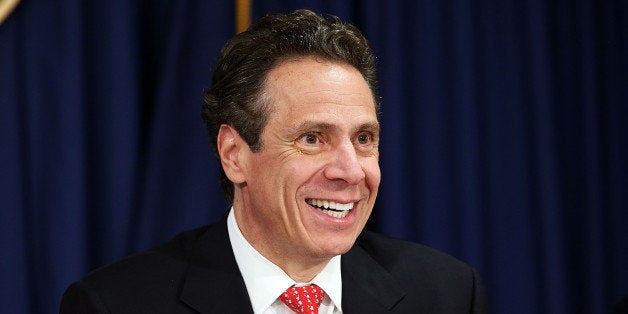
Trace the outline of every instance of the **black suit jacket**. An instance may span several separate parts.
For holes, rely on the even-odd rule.
[[[246,288],[231,249],[225,218],[216,224],[183,233],[164,245],[130,257],[94,271],[68,288],[62,299],[60,313],[253,313]],[[475,270],[454,258],[421,245],[391,239],[366,231],[361,234],[352,249],[343,256],[341,261],[342,283],[342,308],[345,313],[487,313],[484,292],[479,275]]]

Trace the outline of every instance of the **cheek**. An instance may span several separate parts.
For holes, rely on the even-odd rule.
[[[325,164],[324,160],[319,160],[316,158],[312,158],[312,156],[303,156],[303,158],[298,158],[292,159],[284,164],[283,170],[287,176],[288,181],[293,184],[303,184],[312,181],[316,177],[317,173],[321,173],[323,168]]]
[[[379,165],[378,161],[370,161],[364,165],[364,170],[366,178],[366,182],[368,186],[371,190],[371,193],[376,193],[381,179],[381,174]]]
[[[253,172],[257,176],[254,180],[263,187],[269,197],[281,202],[286,202],[285,206],[291,207],[293,203],[298,197],[296,194],[302,186],[312,181],[317,168],[316,164],[302,158],[278,158],[278,155],[273,158],[265,158]]]

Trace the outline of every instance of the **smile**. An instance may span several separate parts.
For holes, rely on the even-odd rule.
[[[320,209],[324,213],[330,216],[337,218],[344,218],[354,206],[354,202],[344,204],[331,201],[314,199],[306,199],[306,203],[314,207]]]

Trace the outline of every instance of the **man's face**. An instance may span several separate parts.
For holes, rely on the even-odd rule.
[[[272,261],[293,256],[304,258],[325,259],[344,253],[352,246],[365,225],[374,205],[380,180],[378,157],[379,127],[372,94],[366,82],[357,70],[349,65],[309,57],[283,62],[270,71],[266,81],[265,94],[271,105],[271,113],[262,134],[262,150],[256,153],[247,150],[244,154],[245,183],[240,185],[244,211],[236,218],[244,235],[260,252]],[[239,206],[237,199],[234,206]]]

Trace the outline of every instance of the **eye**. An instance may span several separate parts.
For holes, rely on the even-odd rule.
[[[310,133],[303,135],[303,139],[305,143],[312,145],[316,144],[318,142],[318,138],[315,134],[311,133]]]
[[[378,139],[377,135],[371,132],[367,131],[363,131],[358,133],[354,140],[354,144],[357,151],[364,153],[369,153],[377,152],[377,147]]]
[[[298,141],[306,145],[312,146],[321,144],[323,142],[321,134],[320,134],[316,132],[309,132],[301,135],[298,139]]]
[[[371,134],[366,132],[363,132],[358,134],[357,139],[358,144],[362,145],[366,145],[370,143],[372,140],[372,136]]]

